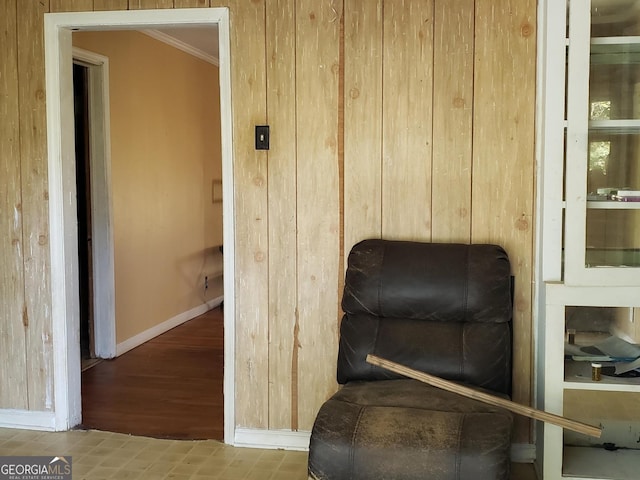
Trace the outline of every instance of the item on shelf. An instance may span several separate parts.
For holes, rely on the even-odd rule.
[[[596,192],[598,196],[599,195],[602,195],[606,197],[607,197],[613,194],[618,191],[618,187],[606,187],[604,188],[598,188]]]
[[[616,336],[610,336],[604,340],[592,345],[578,345],[565,343],[565,355],[575,361],[606,362],[638,362],[638,366],[629,369],[640,368],[640,345],[630,343]]]
[[[611,194],[611,200],[630,202],[636,202],[640,201],[640,190],[620,189]]]
[[[590,201],[606,201],[611,199],[608,195],[604,195],[589,193],[587,196],[587,200]]]

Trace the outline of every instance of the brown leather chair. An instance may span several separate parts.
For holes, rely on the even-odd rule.
[[[505,480],[509,479],[512,416],[510,412],[402,377],[367,363],[365,359],[369,353],[497,395],[508,398],[511,386],[511,325],[512,311],[510,262],[504,250],[496,245],[433,244],[372,239],[356,244],[350,253],[342,303],[345,314],[341,323],[337,374],[338,382],[344,386],[321,406],[311,436],[308,467],[310,477],[319,480],[374,480],[378,479],[409,480]]]

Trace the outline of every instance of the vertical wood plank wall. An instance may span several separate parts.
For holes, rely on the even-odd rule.
[[[49,0],[39,1],[5,0],[0,9],[3,46],[0,52],[0,114],[0,225],[12,238],[0,238],[0,316],[0,362],[6,366],[0,373],[0,408],[52,409],[51,334],[42,14],[55,11],[225,6],[230,8],[236,212],[236,425],[254,428],[309,430],[319,405],[338,387],[335,382],[341,266],[352,245],[366,236],[433,241],[492,242],[503,244],[511,257],[516,281],[514,355],[514,400],[530,403],[532,378],[532,319],[534,171],[535,54],[535,0],[323,0]],[[253,150],[254,125],[270,124],[272,139],[270,151]],[[529,422],[520,420],[515,441],[529,442]]]
[[[314,0],[299,0],[296,4],[296,74],[297,162],[297,235],[298,295],[297,302],[299,333],[297,380],[298,394],[299,428],[309,430],[321,404],[335,389],[335,378],[338,298],[337,289],[340,249],[339,202],[338,113],[339,33],[342,4],[340,0],[321,2]]]
[[[50,259],[49,244],[46,127],[43,14],[49,10],[49,0],[32,2],[17,1],[18,87],[17,93],[20,109],[20,149],[22,216],[22,246],[24,266],[24,293],[23,322],[25,326],[26,374],[28,385],[28,409],[33,410],[47,410],[53,407],[52,331],[50,311],[50,280],[49,271]]]
[[[533,137],[524,142],[523,132],[534,132],[535,105],[532,100],[535,89],[535,62],[521,59],[535,59],[535,19],[528,3],[512,0],[502,3],[504,9],[499,9],[493,0],[476,0],[474,109],[473,134],[472,218],[471,238],[473,242],[495,242],[504,246],[512,261],[512,272],[515,277],[514,320],[514,343],[513,358],[515,377],[512,398],[519,403],[527,403],[532,395],[531,382],[522,381],[523,373],[532,371],[532,333],[531,322],[533,263],[534,188],[533,181],[535,173]],[[528,421],[523,417],[516,417],[517,435],[523,442]]]
[[[26,328],[23,324],[23,316],[25,287],[24,276],[21,183],[19,104],[17,92],[19,79],[17,68],[17,26],[15,20],[17,15],[16,2],[1,2],[0,7],[0,30],[3,42],[0,53],[0,144],[0,246],[0,365],[4,366],[0,371],[0,406],[12,409],[28,409],[28,389],[31,379],[27,378],[25,339]]]
[[[383,153],[382,176],[382,237],[387,238],[414,240],[431,240],[431,175],[433,85],[433,52],[434,0],[419,1],[385,1],[383,5],[383,56],[382,141]]]
[[[269,255],[269,271],[279,273],[269,277],[269,340],[269,429],[296,429],[298,424],[298,401],[299,327],[297,305],[297,216],[295,199],[297,194],[296,133],[296,97],[293,93],[296,89],[296,39],[295,32],[297,0],[278,0],[267,2],[266,34],[268,122],[273,133],[268,159],[268,181]]]
[[[431,239],[435,242],[441,241],[469,243],[471,239],[471,196],[472,166],[474,55],[474,0],[453,0],[448,2],[438,1],[435,6],[434,45],[434,76],[433,117],[432,200],[432,222]]]
[[[382,46],[382,0],[366,2],[346,1],[344,15],[345,34],[344,39],[344,58],[350,60],[344,64],[345,85],[344,114],[344,240],[346,253],[352,245],[365,238],[376,238],[382,236],[382,114],[383,55]]]

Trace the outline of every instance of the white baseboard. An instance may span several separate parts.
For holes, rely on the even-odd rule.
[[[269,449],[278,449],[304,451],[308,451],[311,432],[305,431],[275,430],[252,429],[246,428],[236,428],[235,433],[234,446],[239,447],[243,447]]]
[[[511,461],[514,463],[533,463],[536,459],[536,444],[523,444],[512,444],[511,449]]]
[[[220,305],[223,301],[224,297],[220,296],[194,308],[171,318],[124,341],[116,345],[116,356],[119,356],[168,331]]]
[[[311,432],[305,431],[273,430],[268,430],[244,428],[236,428],[234,446],[241,447],[308,451]],[[536,457],[535,444],[512,444],[511,451],[511,460],[515,463],[533,463]]]
[[[52,431],[56,431],[56,420],[54,412],[33,411],[6,409],[0,409],[0,428],[7,428],[33,430]]]

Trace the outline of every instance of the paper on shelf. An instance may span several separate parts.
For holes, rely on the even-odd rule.
[[[615,365],[615,374],[620,375],[636,369],[640,368],[640,357],[634,361],[630,362],[617,362]]]
[[[640,345],[633,344],[625,341],[617,336],[611,336],[606,339],[594,345],[599,350],[610,357],[632,359],[636,359],[640,358]]]

